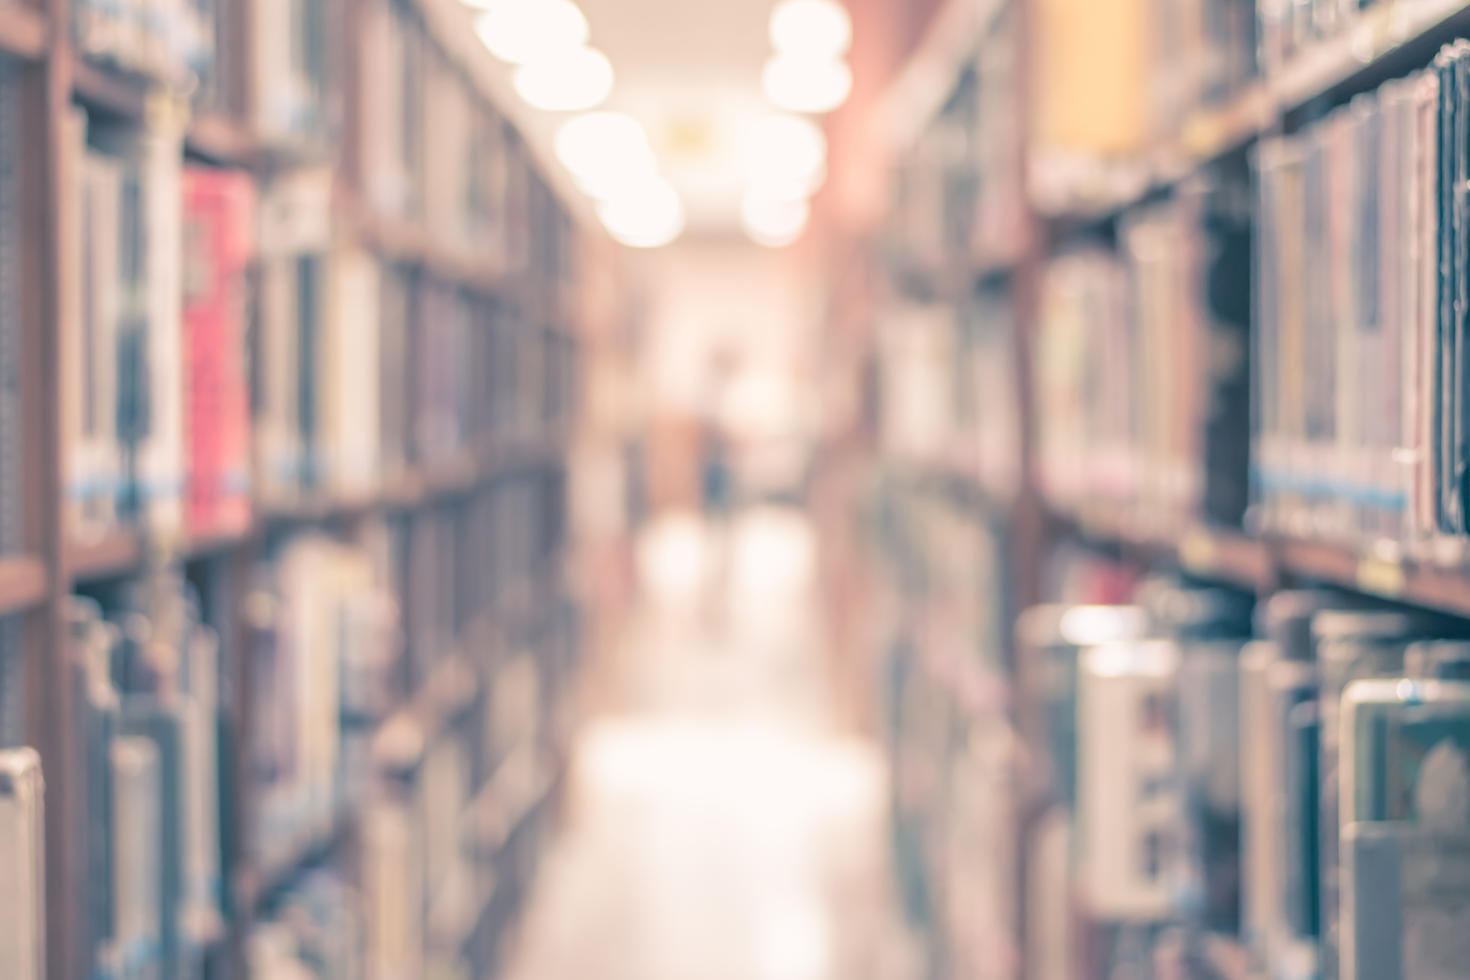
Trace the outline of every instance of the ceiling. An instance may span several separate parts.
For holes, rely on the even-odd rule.
[[[751,120],[775,110],[762,93],[761,72],[771,50],[767,24],[776,0],[576,0],[590,22],[590,43],[610,57],[615,73],[614,89],[603,109],[627,113],[643,124],[666,176],[683,199],[689,233],[737,233],[746,181],[741,155],[741,135]],[[894,67],[940,0],[844,0],[854,16],[855,36],[850,58],[856,77],[852,100],[823,122],[830,132],[833,158],[862,155],[844,134],[849,120],[869,113],[878,90],[888,85]],[[544,160],[553,162],[555,133],[569,115],[534,111],[516,98],[509,83],[509,70],[479,49],[478,66]],[[457,0],[432,0],[433,4],[458,17],[462,42],[474,46],[471,15]],[[590,202],[573,200],[574,208],[591,218]],[[570,179],[557,181],[567,197],[575,197]],[[842,175],[833,169],[828,183],[837,183]]]
[[[615,89],[606,108],[630,114],[644,125],[664,170],[684,202],[691,232],[738,229],[740,204],[745,185],[739,149],[739,134],[750,119],[772,110],[761,89],[761,69],[771,49],[766,26],[775,0],[579,0],[591,25],[592,43],[609,55],[616,73]]]

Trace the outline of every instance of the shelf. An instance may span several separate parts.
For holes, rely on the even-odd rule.
[[[49,593],[49,578],[45,562],[30,556],[20,555],[0,558],[0,615],[9,615],[26,610],[45,601]]]
[[[324,861],[350,839],[356,827],[353,813],[344,807],[336,816],[330,829],[320,836],[303,842],[292,854],[268,867],[258,867],[248,862],[241,868],[239,893],[244,908],[259,910],[275,896],[283,892],[308,868]]]
[[[1365,594],[1457,616],[1470,617],[1470,567],[1457,565],[1443,567],[1374,555],[1364,555],[1350,548],[1329,543],[1283,540],[1277,543],[1283,567],[1298,579],[1322,582]]]
[[[254,166],[259,161],[260,149],[246,126],[224,116],[205,115],[192,120],[185,134],[185,149],[190,154],[216,164],[246,168]]]
[[[74,581],[83,583],[122,577],[134,572],[142,566],[144,551],[141,535],[131,529],[118,528],[97,539],[80,542],[71,542],[67,547],[67,564]]]
[[[1144,524],[1127,516],[1099,509],[1074,515],[1051,512],[1051,520],[1064,530],[1096,543],[1119,548],[1130,556],[1146,563],[1163,563],[1173,565],[1192,575],[1260,592],[1268,590],[1276,584],[1278,567],[1269,544],[1235,530],[1197,525],[1183,528]]]
[[[1470,26],[1470,6],[1463,0],[1402,0],[1379,5],[1359,15],[1352,27],[1327,40],[1312,45],[1293,58],[1272,81],[1273,97],[1281,108],[1297,108],[1324,94],[1369,88],[1394,75],[1427,65],[1437,47]]]
[[[1093,542],[1118,549],[1141,562],[1171,564],[1192,575],[1265,592],[1285,581],[1331,585],[1353,592],[1457,616],[1470,617],[1470,565],[1455,563],[1440,565],[1363,552],[1345,545],[1271,536],[1259,538],[1236,531],[1198,527],[1174,532],[1162,527],[1149,528],[1098,512],[1074,516],[1052,513],[1053,522],[1066,531]]]
[[[0,51],[26,60],[40,60],[45,54],[48,44],[48,30],[44,14],[38,8],[27,3],[11,0],[0,5]]]
[[[95,64],[79,56],[73,63],[73,98],[91,111],[128,119],[141,120],[144,115],[150,83],[141,77],[125,74]]]
[[[363,202],[349,203],[350,218],[367,245],[389,261],[419,266],[438,278],[454,283],[483,290],[499,290],[506,285],[507,271],[502,264],[482,254],[480,249],[471,246],[447,244],[436,239],[431,230],[411,219],[373,214]]]
[[[1050,192],[1050,199],[1035,202],[1043,217],[1057,223],[1093,224],[1104,221],[1179,183],[1203,166],[1244,147],[1275,126],[1279,118],[1277,101],[1265,84],[1249,85],[1221,105],[1196,108],[1186,117],[1177,133],[1132,157],[1101,164],[1093,180]]]

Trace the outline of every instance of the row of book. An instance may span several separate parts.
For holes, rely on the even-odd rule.
[[[68,633],[79,721],[79,770],[84,794],[83,825],[74,831],[82,842],[89,890],[81,916],[84,959],[92,976],[197,976],[210,949],[224,937],[224,892],[221,777],[220,644],[218,633],[201,621],[197,597],[178,575],[163,574],[130,584],[106,603],[79,597],[72,599]]]
[[[1226,525],[1239,524],[1246,506],[1250,437],[1250,226],[1248,197],[1242,181],[1220,180],[1185,185],[1171,199],[1122,218],[1117,245],[1077,243],[1050,259],[1044,275],[1034,369],[1039,415],[1038,474],[1046,498],[1060,509],[1078,511],[1097,506],[1129,511],[1144,519],[1174,526],[1199,518]]]
[[[1228,100],[1254,82],[1259,73],[1256,0],[1046,0],[1037,7],[1033,113],[1034,142],[1027,190],[1043,208],[1091,207],[1137,191],[1150,174],[1140,171],[1140,156],[1157,146],[1171,147],[1190,136],[1192,114]]]
[[[1470,79],[1470,45],[1448,46],[1431,67],[1366,94],[1295,135],[1262,143],[1257,158],[1260,231],[1255,483],[1263,519],[1273,527],[1351,542],[1387,541],[1414,551],[1470,530],[1460,336],[1467,295],[1463,188],[1470,166],[1462,137]]]
[[[978,40],[974,52],[934,117],[926,122],[897,165],[887,248],[902,272],[917,270],[942,273],[956,265],[957,259],[997,261],[1010,257],[1022,221],[1021,120],[1013,108],[1022,73],[1015,41],[1018,14],[1012,5],[1004,5]]]
[[[1016,314],[1008,287],[982,289],[956,309],[943,304],[898,304],[887,312],[880,328],[882,349],[878,381],[880,438],[888,456],[911,467],[941,469],[966,474],[996,500],[1011,499],[1019,490],[1021,479],[1020,446],[1020,397],[1015,378]]]
[[[1419,10],[1445,9],[1445,4],[1436,0],[1255,0],[1260,36],[1260,58],[1265,71],[1279,70],[1311,45],[1343,36],[1362,23],[1365,16],[1377,12],[1403,15]]]
[[[1029,917],[1025,951],[1034,976],[1218,974],[1243,945],[1253,975],[1277,977],[1397,978],[1455,975],[1463,947],[1466,753],[1470,746],[1470,658],[1463,623],[1315,591],[1278,593],[1255,608],[1244,594],[1147,579],[1126,605],[1056,605],[1030,609],[1017,624],[1018,642],[1037,679],[1031,736],[1044,764],[1038,781],[1044,815],[1032,824],[1027,845]],[[1080,918],[1067,911],[1073,895],[1080,896]]]
[[[229,534],[248,526],[253,502],[287,506],[321,496],[354,497],[371,494],[412,465],[426,469],[483,453],[488,435],[552,432],[569,417],[572,352],[564,341],[545,338],[510,302],[433,279],[428,273],[387,264],[333,234],[331,175],[322,170],[292,171],[259,188],[241,172],[182,165],[177,135],[76,119],[73,133],[83,152],[69,236],[79,252],[64,335],[69,524],[72,534],[88,538],[130,519],[162,533]]]
[[[1015,918],[1011,891],[1017,873],[1012,784],[1015,738],[1005,707],[1005,540],[1003,532],[960,498],[905,477],[901,471],[884,479],[873,500],[870,534],[885,574],[872,628],[878,636],[882,725],[891,776],[892,852],[903,908],[923,943],[930,975],[998,978],[1016,975]]]

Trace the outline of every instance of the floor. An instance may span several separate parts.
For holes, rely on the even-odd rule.
[[[878,746],[835,734],[823,667],[823,629],[816,602],[814,541],[809,523],[795,511],[764,509],[742,513],[722,531],[685,514],[666,517],[650,527],[638,544],[639,601],[615,649],[616,705],[585,728],[574,751],[565,825],[542,865],[508,974],[511,980],[893,980],[914,976],[912,946],[900,926],[890,885],[885,832],[886,775]]]

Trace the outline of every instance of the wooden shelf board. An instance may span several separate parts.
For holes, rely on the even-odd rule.
[[[1199,577],[1219,580],[1265,592],[1285,580],[1332,585],[1353,592],[1457,616],[1470,617],[1470,567],[1459,565],[1440,566],[1364,553],[1345,545],[1280,537],[1259,538],[1237,531],[1199,527],[1178,531],[1145,528],[1103,513],[1075,516],[1053,513],[1053,520],[1068,531],[1098,543],[1116,547],[1146,561],[1169,563]]]
[[[111,115],[135,120],[143,118],[148,88],[146,80],[94,64],[79,56],[73,65],[73,91],[75,100],[90,109]]]
[[[84,582],[121,577],[135,572],[142,565],[144,553],[141,537],[135,530],[119,528],[96,540],[69,543],[67,547],[67,564],[75,581]]]
[[[1361,554],[1348,547],[1327,543],[1283,539],[1277,543],[1283,568],[1296,578],[1323,582],[1368,595],[1453,615],[1470,617],[1470,568],[1459,566],[1438,567],[1434,565]]]
[[[1355,79],[1362,79],[1365,85],[1376,85],[1384,71],[1408,70],[1422,65],[1397,63],[1395,58],[1408,48],[1448,41],[1470,23],[1470,6],[1462,0],[1419,0],[1413,3],[1380,4],[1360,14],[1351,26],[1329,39],[1309,46],[1292,59],[1271,83],[1277,105],[1287,109],[1302,106],[1323,94],[1350,86]],[[1427,64],[1428,57],[1418,59]]]
[[[0,558],[0,615],[8,615],[26,610],[43,602],[49,596],[49,578],[46,566],[40,559],[27,555],[15,555]]]
[[[36,7],[18,0],[9,0],[0,5],[0,51],[25,60],[40,60],[48,48],[48,31],[45,16],[41,10]]]
[[[185,148],[188,153],[214,163],[245,168],[253,166],[260,158],[260,149],[247,127],[236,121],[223,116],[205,115],[192,120],[185,134]]]
[[[254,532],[253,521],[250,526],[237,529],[232,529],[187,537],[180,549],[181,555],[188,559],[197,559],[223,552],[242,545],[251,538]]]
[[[1267,590],[1276,583],[1277,565],[1267,543],[1231,529],[1196,526],[1177,528],[1146,526],[1123,515],[1098,510],[1078,516],[1051,511],[1052,521],[1070,532],[1098,543],[1117,547],[1144,561],[1170,564],[1198,577],[1225,582],[1257,591]]]

